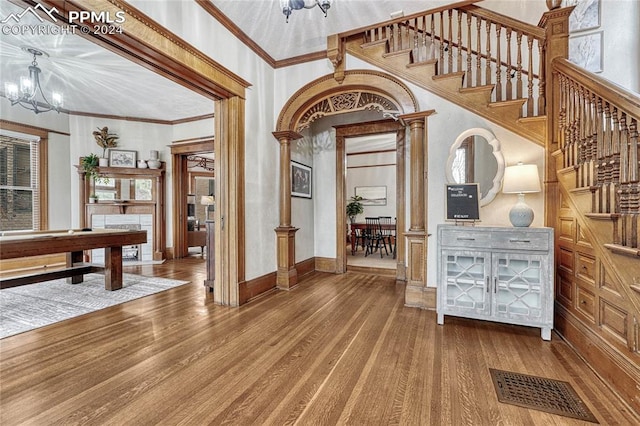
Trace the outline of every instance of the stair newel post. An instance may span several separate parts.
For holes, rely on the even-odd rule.
[[[290,142],[299,139],[303,136],[293,131],[278,131],[272,133],[278,141],[280,145],[279,155],[280,163],[279,175],[280,179],[279,198],[279,226],[275,229],[277,241],[277,271],[276,282],[278,288],[288,290],[297,284],[297,271],[295,265],[295,234],[298,229],[291,225],[291,176],[290,171],[291,155]]]
[[[558,207],[556,200],[558,189],[558,183],[556,175],[556,165],[552,155],[558,148],[559,133],[560,89],[558,74],[553,73],[552,63],[555,58],[568,58],[569,21],[569,17],[575,6],[550,10],[544,13],[538,25],[545,30],[545,37],[543,42],[544,74],[547,80],[540,80],[540,84],[545,84],[547,128],[545,152],[547,156],[545,163],[544,183],[545,187],[545,225],[550,226],[554,223],[557,216]]]
[[[434,294],[428,293],[426,280],[427,274],[427,221],[426,206],[428,182],[426,166],[428,157],[427,126],[428,117],[433,114],[434,110],[406,114],[399,117],[410,129],[410,228],[404,234],[408,244],[406,280],[405,305],[423,308],[435,306],[435,300],[428,300],[429,296]]]

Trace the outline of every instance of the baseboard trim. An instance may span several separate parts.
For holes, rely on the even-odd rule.
[[[277,276],[275,271],[259,277],[258,277],[248,281],[241,282],[239,285],[239,304],[242,305],[271,290],[276,288]]]
[[[318,271],[323,272],[336,273],[337,269],[337,258],[315,257],[315,270]]]
[[[605,340],[587,326],[582,323],[578,318],[559,303],[555,303],[555,318],[554,327],[557,333],[575,350],[577,354],[585,360],[590,367],[615,394],[628,405],[630,410],[640,417],[640,368],[630,359],[611,346],[607,344]]]

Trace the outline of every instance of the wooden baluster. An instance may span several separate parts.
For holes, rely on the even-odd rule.
[[[476,44],[477,44],[476,51],[476,84],[478,87],[482,85],[481,57],[481,29],[482,21],[480,17],[476,16],[476,39],[477,37]],[[471,46],[469,46],[470,50],[471,52]]]
[[[522,69],[522,33],[518,31],[516,34],[517,54],[517,60],[516,69],[517,73],[516,92],[516,99],[522,99],[523,95]]]
[[[507,60],[506,79],[506,100],[512,100],[513,98],[512,74],[511,49],[511,41],[512,31],[510,28],[506,28],[506,44],[507,42],[506,51]]]
[[[453,64],[453,45],[452,47],[453,39],[453,34],[452,30],[453,24],[453,19],[452,17],[453,11],[449,9],[448,14],[448,34],[449,32],[448,41],[448,73],[454,73]],[[442,34],[443,28],[441,24],[441,43],[443,43],[444,39]],[[441,48],[442,50],[442,45]]]
[[[486,19],[486,27],[485,25],[486,33],[486,58],[485,65],[486,63],[485,72],[485,80],[484,84],[487,85],[491,84],[491,30],[492,22]],[[495,92],[494,95],[495,98]]]
[[[639,248],[638,233],[638,222],[640,215],[640,187],[639,178],[640,174],[639,151],[640,148],[637,122],[636,118],[632,118],[629,127],[630,142],[629,149],[629,157],[630,169],[629,178],[630,184],[629,209],[632,214],[631,219],[631,229],[629,230],[630,238],[627,245],[635,248]]]
[[[560,110],[559,114],[558,135],[557,134],[559,147],[563,154],[563,168],[568,167],[568,149],[566,136],[565,132],[566,128],[566,122],[567,118],[566,114],[567,108],[566,95],[567,97],[566,79],[564,75],[561,74],[557,77],[559,78],[560,94],[560,99],[559,104]]]
[[[544,52],[542,44],[538,39],[539,63],[539,74],[538,87],[539,91],[538,106],[538,111],[537,115],[540,116],[545,115],[546,111],[546,92],[545,94],[546,86],[545,63]]]
[[[578,121],[578,138],[580,150],[579,169],[578,168],[580,187],[584,187],[588,185],[588,183],[585,178],[587,165],[589,158],[589,151],[585,139],[585,92],[583,87],[578,87],[578,112],[579,116]]]
[[[598,118],[597,154],[597,183],[599,190],[599,213],[604,213],[603,187],[605,184],[606,178],[606,174],[604,166],[604,160],[605,152],[604,147],[605,133],[604,128],[605,124],[604,113],[604,100],[598,96],[597,104]]]
[[[598,124],[597,100],[597,96],[595,93],[591,93],[589,100],[590,111],[591,119],[591,128],[589,133],[590,145],[590,155],[592,159],[591,170],[591,176],[592,176],[590,185],[593,186],[597,185],[597,179],[595,175],[595,168],[596,160],[598,155],[597,152],[598,148],[597,146]]]
[[[415,27],[411,25],[411,20],[406,20],[405,23],[406,30],[405,31],[406,36],[403,38],[406,40],[403,45],[402,49],[410,49],[411,47],[411,43],[412,39],[411,34],[412,28],[414,28]]]
[[[609,102],[605,102],[604,107],[605,114],[604,121],[604,156],[603,167],[605,171],[605,191],[606,213],[612,213],[611,206],[611,195],[612,171],[610,162],[612,155],[612,148],[611,141],[612,137],[611,114],[611,107]]]
[[[619,199],[618,190],[620,186],[620,134],[619,111],[614,105],[612,115],[612,135],[611,146],[612,150],[610,164],[611,170],[613,213],[619,213]]]
[[[427,58],[432,60],[436,58],[436,43],[435,30],[436,32],[435,23],[435,18],[433,14],[430,14],[430,44],[428,47],[425,40],[425,50],[427,53]],[[440,73],[444,73],[444,55],[442,43],[440,43],[438,66],[440,69]]]
[[[457,17],[458,29],[457,36],[458,34],[457,41],[458,45],[457,50],[457,71],[463,71],[462,64],[462,12],[458,10],[457,13]]]
[[[527,80],[527,92],[528,96],[527,105],[527,118],[533,115],[534,108],[533,89],[533,78],[534,80],[533,71],[533,39],[531,36],[527,36],[528,60],[528,65],[527,69],[528,73]]]
[[[503,99],[502,95],[503,87],[502,89],[501,74],[502,70],[501,59],[501,37],[502,27],[500,23],[496,23],[496,78],[495,95],[497,103]],[[509,48],[509,43],[506,47]],[[508,34],[509,29],[507,29]]]
[[[466,57],[466,61],[467,65],[466,70],[467,75],[466,82],[466,88],[472,87],[473,82],[472,67],[472,56],[471,49],[472,51],[471,24],[471,14],[467,13],[466,16],[467,26],[466,30],[467,34],[467,42],[465,46],[467,50]]]
[[[413,39],[412,58],[413,58],[412,62],[415,63],[421,62],[420,53],[421,46],[420,41],[420,30],[418,26],[416,26],[416,31],[415,29]]]

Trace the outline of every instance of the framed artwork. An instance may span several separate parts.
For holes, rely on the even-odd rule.
[[[387,204],[387,199],[386,186],[362,186],[358,187],[355,187],[355,195],[362,197],[361,204],[371,206],[382,206]]]
[[[137,151],[136,151],[109,149],[109,167],[120,167],[135,168],[137,159]]]
[[[569,60],[591,72],[602,72],[603,68],[602,58],[603,46],[603,34],[602,30],[597,32],[593,33],[570,36],[569,41]]]
[[[594,29],[600,27],[600,16],[601,0],[564,0],[564,6],[571,6],[575,5],[575,7],[569,18],[569,33]]]
[[[312,198],[312,168],[303,164],[291,161],[291,195],[295,197],[308,198]]]

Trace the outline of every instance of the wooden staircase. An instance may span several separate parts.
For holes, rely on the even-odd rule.
[[[445,8],[439,8],[380,24],[373,29],[357,30],[339,35],[343,52],[359,58],[455,103],[526,138],[544,146],[547,132],[544,102],[544,79],[533,72],[533,45],[542,46],[545,39],[545,29],[517,22],[503,16],[472,5],[467,1]],[[498,51],[506,49],[510,55],[504,63],[500,58],[500,54],[495,58],[490,55],[492,42]],[[517,42],[510,37],[514,32],[518,34]],[[501,19],[513,25],[497,24]],[[471,47],[471,43],[476,39],[476,48]],[[523,54],[528,57],[528,61],[522,61]],[[528,43],[523,43],[523,37],[528,39]]]
[[[545,12],[538,26],[532,26],[475,6],[473,0],[458,3],[336,35],[329,40],[328,55],[336,68],[336,80],[344,70],[343,56],[349,54],[421,87],[544,147],[546,152],[545,176],[546,224],[556,229],[556,330],[573,345],[613,389],[640,413],[640,170],[640,143],[638,135],[640,116],[640,98],[568,62],[568,19],[572,7]]]

